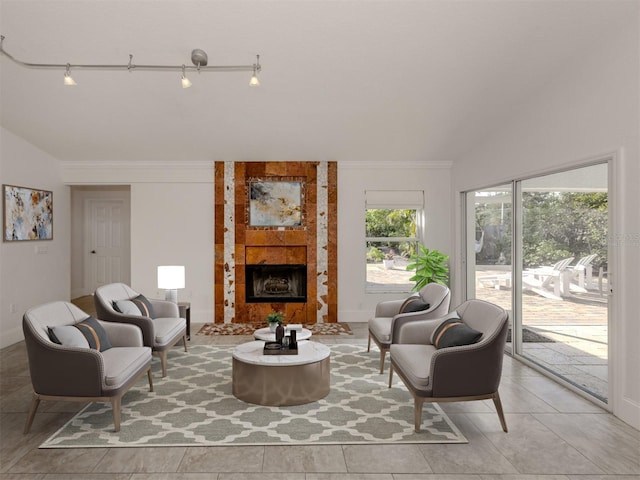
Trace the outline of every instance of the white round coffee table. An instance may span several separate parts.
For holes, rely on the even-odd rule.
[[[330,350],[328,346],[316,342],[306,341],[298,341],[298,355],[263,355],[264,341],[254,341],[238,345],[234,350],[232,356],[232,392],[235,397],[248,403],[271,406],[289,406],[310,403],[324,398],[330,391]]]
[[[275,333],[268,327],[256,330],[253,335],[256,340],[269,341],[275,341]],[[301,330],[296,332],[296,341],[306,340],[311,339],[312,333],[309,329],[302,328]],[[290,330],[285,325],[285,335],[290,335]]]

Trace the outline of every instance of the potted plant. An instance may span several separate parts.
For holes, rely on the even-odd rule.
[[[272,332],[276,332],[275,331],[278,325],[281,325],[284,321],[284,316],[282,313],[278,312],[271,312],[273,313],[269,313],[266,317],[266,321],[269,327]]]
[[[415,270],[415,275],[410,278],[410,280],[416,282],[412,290],[417,291],[429,283],[438,283],[443,285],[447,285],[449,278],[448,256],[434,249],[430,250],[420,243],[418,252],[410,257],[410,263],[407,265],[406,270]]]
[[[383,264],[385,269],[393,269],[394,265],[394,255],[393,250],[390,250],[385,256],[383,260]]]

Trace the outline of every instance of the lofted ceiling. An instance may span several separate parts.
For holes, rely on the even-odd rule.
[[[63,161],[337,160],[370,162],[409,161],[453,161],[506,122],[565,70],[578,63],[609,32],[615,32],[625,21],[633,1],[491,0],[405,1],[155,0],[125,1],[95,0],[0,0],[0,33],[5,36],[4,49],[25,63],[126,64],[131,53],[136,64],[190,64],[191,49],[205,49],[211,65],[251,64],[261,55],[260,89],[248,87],[250,72],[189,74],[193,88],[181,89],[179,72],[73,71],[77,87],[63,86],[63,71],[26,69],[0,56],[0,101],[2,126]]]

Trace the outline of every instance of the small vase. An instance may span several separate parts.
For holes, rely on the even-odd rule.
[[[278,325],[278,323],[270,323],[269,326],[271,332],[275,333],[276,329]]]

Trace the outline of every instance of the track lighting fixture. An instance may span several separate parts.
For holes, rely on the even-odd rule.
[[[63,64],[39,63],[24,62],[15,58],[5,50],[3,44],[5,37],[0,34],[0,53],[22,67],[38,69],[64,69],[64,85],[77,85],[71,75],[71,69],[78,69],[112,71],[122,70],[132,72],[136,70],[155,71],[182,71],[181,80],[182,88],[188,88],[193,85],[186,75],[186,71],[209,72],[234,72],[245,71],[252,72],[252,76],[249,82],[251,86],[259,86],[259,81],[257,75],[261,70],[259,55],[256,56],[256,63],[248,65],[209,66],[206,52],[200,49],[194,49],[191,53],[191,60],[194,66],[180,65],[156,65],[134,64],[132,60],[134,55],[129,55],[129,62],[125,64],[73,64],[69,63]]]
[[[261,85],[257,76],[257,71],[261,70],[260,69],[259,59],[259,55],[257,55],[257,63],[253,65],[253,74],[250,80],[249,85],[253,87],[257,87]]]
[[[192,85],[191,81],[186,77],[185,70],[185,65],[182,65],[182,71],[181,84],[183,89],[190,88]]]
[[[69,86],[76,86],[77,84],[71,76],[70,69],[70,64],[67,64],[66,69],[64,76],[64,85]]]

